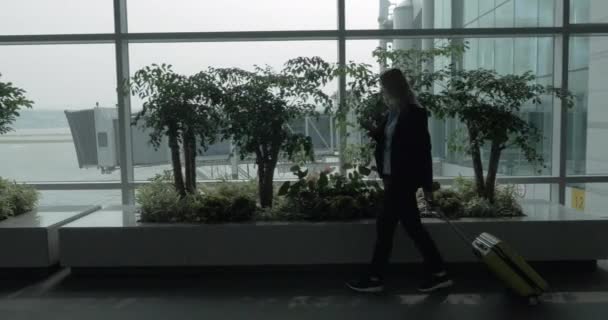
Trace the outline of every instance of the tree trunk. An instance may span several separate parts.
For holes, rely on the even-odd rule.
[[[174,184],[177,191],[182,198],[186,195],[186,191],[184,185],[184,181],[182,173],[181,161],[180,156],[180,147],[177,138],[176,134],[169,134],[169,144],[171,152],[172,159],[172,163],[174,179]]]
[[[185,133],[184,142],[185,166],[186,177],[185,188],[188,193],[195,193],[196,189],[196,170],[195,161],[196,153],[195,138],[193,133],[189,131]]]
[[[261,157],[257,159],[258,165],[258,186],[259,190],[260,202],[261,207],[266,208],[272,207],[273,197],[273,188],[274,172],[276,165],[277,161],[277,157],[273,155],[268,156],[266,152],[260,152]]]
[[[469,128],[470,145],[471,149],[471,153],[473,164],[477,194],[482,197],[484,196],[486,187],[484,181],[483,166],[481,158],[481,154],[479,146],[474,142],[476,137],[476,133]]]
[[[339,140],[338,142],[339,146],[339,171],[341,175],[346,175],[346,171],[345,167],[346,161],[346,152],[348,132],[347,123],[347,109],[345,104],[338,113],[338,115],[336,119],[337,123],[338,132]],[[343,98],[346,99],[346,97]]]
[[[488,172],[485,185],[486,190],[485,198],[489,200],[492,204],[494,202],[496,177],[500,158],[501,152],[501,143],[494,141],[492,143],[489,164],[488,168]]]

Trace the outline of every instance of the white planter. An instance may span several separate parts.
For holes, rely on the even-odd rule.
[[[58,206],[56,207],[41,207],[31,212],[4,220],[0,222],[0,243],[2,247],[0,255],[0,268],[44,268],[57,264],[59,255],[58,231],[59,227],[100,209],[100,207],[78,206]]]
[[[60,231],[61,264],[72,267],[151,267],[174,266],[245,266],[278,265],[356,264],[369,262],[375,238],[375,225],[373,221],[313,223],[303,222],[283,222],[209,225],[137,223],[132,208],[108,208],[94,213],[62,227]],[[490,232],[510,243],[530,261],[550,261],[595,260],[608,258],[608,217],[586,215],[548,202],[533,201],[522,203],[526,217],[495,219],[462,219],[456,222],[467,233],[473,236],[483,232]],[[445,223],[436,219],[424,219],[424,224],[432,234],[445,258],[448,262],[467,262],[476,260],[469,247],[461,241]],[[421,258],[401,230],[395,240],[393,262],[419,262]]]

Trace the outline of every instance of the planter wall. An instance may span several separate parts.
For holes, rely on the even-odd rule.
[[[0,242],[2,246],[0,257],[0,268],[42,268],[56,265],[59,259],[59,250],[58,231],[59,227],[100,209],[100,207],[78,206],[58,206],[54,207],[41,207],[31,212],[4,220],[0,224]]]
[[[303,265],[336,264],[356,264],[369,262],[375,237],[374,221],[312,223],[302,222],[286,222],[208,225],[170,224],[143,224],[137,222],[132,208],[115,207],[99,211],[60,228],[61,264],[72,267],[145,267],[212,266]],[[588,261],[608,258],[608,217],[586,215],[548,202],[534,201],[522,203],[527,217],[495,219],[462,219],[456,222],[469,235],[476,235],[482,232],[490,232],[509,242],[530,261]],[[476,260],[469,247],[462,242],[446,224],[436,219],[424,219],[424,223],[434,237],[447,262],[468,262]],[[395,240],[393,262],[420,262],[420,256],[400,229]]]

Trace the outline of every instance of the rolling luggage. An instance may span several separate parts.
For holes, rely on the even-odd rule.
[[[440,218],[450,225],[460,238],[472,247],[473,252],[490,270],[493,274],[497,277],[510,289],[518,295],[524,298],[527,298],[530,304],[534,304],[538,303],[538,297],[544,293],[548,287],[547,282],[512,248],[507,243],[488,233],[483,233],[472,240],[459,228],[455,225],[439,210],[434,210]]]

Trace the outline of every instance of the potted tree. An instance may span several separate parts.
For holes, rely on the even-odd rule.
[[[222,131],[225,139],[232,139],[243,158],[254,154],[257,170],[260,205],[264,208],[272,206],[274,172],[281,155],[291,157],[297,153],[302,152],[312,160],[313,152],[311,139],[301,134],[293,133],[287,125],[293,119],[317,114],[319,106],[327,106],[331,104],[330,97],[322,91],[322,87],[331,78],[324,72],[311,72],[313,66],[323,71],[329,65],[318,57],[312,58],[297,58],[288,61],[282,70],[277,72],[268,67],[255,67],[253,71],[238,69],[216,69],[217,80],[224,84],[223,99],[222,103],[226,124]]]
[[[561,89],[537,84],[535,76],[530,72],[519,75],[499,75],[494,70],[477,69],[475,70],[450,70],[441,77],[445,80],[443,89],[436,93],[438,103],[430,105],[435,115],[443,118],[448,117],[459,119],[466,129],[466,144],[463,148],[472,158],[475,180],[475,189],[477,196],[493,204],[495,199],[496,179],[501,153],[508,148],[517,148],[521,150],[528,161],[536,165],[543,163],[543,157],[536,149],[537,143],[543,138],[536,127],[519,116],[521,109],[525,105],[541,106],[543,96],[554,95],[565,101],[568,106],[572,105],[571,93]],[[481,150],[485,145],[489,145],[489,155],[488,168],[484,170]],[[488,173],[484,178],[484,171]]]
[[[221,118],[218,109],[221,91],[216,85],[213,76],[206,72],[200,72],[191,76],[180,75],[173,71],[171,65],[163,64],[159,65],[153,64],[136,72],[131,80],[131,89],[134,95],[138,95],[144,101],[143,108],[136,116],[134,124],[142,120],[145,126],[151,129],[150,142],[154,147],[159,147],[164,137],[168,137],[171,154],[173,170],[172,174],[175,188],[182,198],[196,192],[196,175],[195,160],[196,156],[209,145],[215,141]],[[183,166],[180,156],[183,152]],[[185,180],[182,168],[185,173]]]

